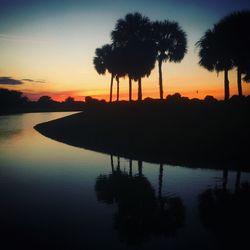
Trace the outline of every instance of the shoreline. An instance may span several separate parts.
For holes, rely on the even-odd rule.
[[[38,124],[34,128],[43,135],[52,139],[74,146],[135,160],[140,160],[155,163],[161,163],[202,168],[230,168],[234,169],[241,168],[250,170],[250,160],[248,156],[248,151],[250,144],[249,122],[247,118],[249,114],[249,104],[234,105],[216,104],[203,105],[199,104],[171,104],[157,103],[130,104],[118,103],[94,106],[90,106],[83,112],[66,117],[44,123]]]
[[[81,112],[84,110],[82,109],[64,109],[66,110],[58,109],[60,110],[56,109],[39,109],[41,110],[37,109],[39,110],[24,110],[26,111],[22,110],[14,111],[0,112],[0,116],[4,116],[13,115],[21,114],[36,113],[40,113],[57,112]]]

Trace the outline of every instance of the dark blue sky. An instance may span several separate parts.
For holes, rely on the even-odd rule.
[[[211,0],[207,1],[201,0],[0,0],[0,33],[5,33],[18,26],[29,22],[33,22],[37,20],[47,18],[58,15],[63,15],[70,12],[82,10],[86,12],[89,11],[93,12],[97,10],[97,15],[101,12],[111,12],[114,17],[118,17],[122,16],[128,12],[134,11],[138,11],[154,19],[163,18],[176,19],[181,22],[182,21],[191,25],[197,24],[198,26],[207,27],[218,20],[221,17],[235,10],[250,8],[250,0]]]

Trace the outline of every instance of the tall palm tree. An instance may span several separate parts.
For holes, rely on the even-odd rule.
[[[133,13],[129,13],[123,18],[125,19],[118,19],[116,23],[115,28],[111,33],[111,37],[113,42],[116,46],[121,46],[125,47],[129,42],[134,41],[144,41],[149,39],[151,35],[151,26],[150,21],[148,17],[144,16],[137,12]]]
[[[111,32],[111,36],[113,43],[116,47],[122,47],[127,51],[124,62],[126,63],[124,66],[129,79],[130,97],[130,101],[132,96],[131,91],[132,91],[131,82],[132,79],[138,82],[138,100],[141,101],[142,99],[142,93],[141,78],[149,75],[154,67],[156,55],[156,50],[154,45],[152,41],[151,32],[151,24],[149,18],[143,16],[139,13],[128,13],[124,19],[119,19],[116,24],[115,29]]]
[[[162,68],[162,63],[167,61],[176,63],[181,61],[184,57],[187,51],[187,43],[186,34],[181,28],[177,22],[172,22],[166,20],[162,22],[157,21],[152,24],[153,32],[153,38],[155,42],[157,49],[157,56],[159,75],[159,83],[160,95],[160,99],[163,99],[163,91]]]
[[[142,81],[141,79],[146,76],[148,77],[154,67],[156,58],[156,50],[152,41],[133,41],[126,46],[129,51],[128,55],[133,55],[133,59],[130,63],[128,73],[130,78],[136,81],[138,81],[138,101],[142,101]]]
[[[233,68],[233,63],[228,52],[229,52],[225,38],[215,24],[213,29],[207,30],[203,36],[196,44],[199,49],[199,64],[205,68],[210,71],[216,71],[218,74],[220,71],[224,71],[224,100],[228,100],[230,95],[229,84],[228,71]]]
[[[115,76],[117,84],[117,101],[119,101],[119,92],[120,88],[119,87],[120,83],[119,79],[122,77],[125,77],[126,73],[125,68],[125,64],[123,60],[124,56],[124,49],[119,47],[114,46],[114,44],[112,44],[113,48],[112,59],[112,67],[113,71],[115,74]]]
[[[250,65],[246,71],[246,74],[243,79],[245,82],[250,82]]]
[[[232,13],[221,19],[217,25],[223,34],[226,41],[227,45],[230,49],[228,52],[233,60],[234,65],[237,69],[237,75],[238,95],[242,97],[242,80],[248,80],[244,77],[248,74],[250,70],[249,57],[250,59],[250,32],[248,32],[249,28],[250,18],[250,11],[238,11]],[[237,31],[237,33],[234,32]]]
[[[119,48],[117,48],[112,45],[106,44],[101,47],[96,49],[95,54],[93,61],[96,71],[100,74],[104,75],[107,71],[111,74],[110,93],[110,102],[112,102],[113,82],[114,78],[116,79],[117,83],[117,100],[119,100],[119,77],[120,77],[124,76],[123,67],[121,64],[122,60],[122,54]]]
[[[97,48],[95,51],[95,56],[93,60],[93,63],[98,74],[104,75],[106,72],[107,71],[111,74],[110,91],[110,102],[112,102],[112,96],[113,84],[113,80],[115,76],[112,66],[111,56],[112,52],[112,46],[108,44],[105,44],[107,45],[103,45],[101,48]]]

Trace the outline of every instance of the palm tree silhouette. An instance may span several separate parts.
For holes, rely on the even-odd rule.
[[[223,33],[228,48],[230,48],[229,53],[233,61],[234,65],[237,69],[237,75],[238,95],[242,97],[242,80],[249,81],[247,77],[245,78],[246,74],[250,72],[250,63],[249,59],[250,53],[250,46],[249,48],[250,40],[250,33],[245,31],[248,30],[250,19],[250,11],[238,11],[230,14],[220,20],[217,26]],[[234,32],[237,31],[237,34]]]
[[[123,48],[126,52],[124,60],[125,64],[125,70],[129,78],[129,90],[130,88],[129,98],[131,101],[131,90],[132,92],[131,81],[132,79],[138,82],[138,100],[141,101],[142,99],[142,93],[141,78],[145,76],[149,76],[155,64],[156,54],[156,49],[154,44],[152,40],[151,31],[151,24],[149,18],[141,15],[139,12],[127,14],[124,19],[119,19],[116,24],[115,29],[111,32],[111,36],[114,46],[117,47]]]
[[[121,49],[109,44],[106,44],[101,47],[96,49],[95,54],[93,61],[95,68],[98,73],[103,75],[104,74],[105,74],[107,70],[111,75],[110,92],[110,102],[112,102],[113,82],[114,78],[116,79],[117,83],[117,101],[119,101],[119,78],[123,76],[125,76],[125,74],[123,70],[122,59],[122,54],[123,56]]]
[[[111,74],[110,91],[110,102],[112,102],[112,96],[113,84],[113,80],[115,76],[114,71],[112,67],[112,65],[113,67],[111,58],[112,50],[112,46],[108,44],[105,45],[104,44],[101,48],[97,48],[95,51],[95,56],[93,60],[93,63],[98,74],[104,75],[106,72],[107,71]]]
[[[186,34],[181,28],[177,22],[173,22],[166,20],[162,22],[157,21],[152,24],[153,32],[153,38],[155,42],[157,48],[157,52],[158,52],[157,56],[159,75],[159,83],[160,95],[160,99],[163,99],[163,91],[162,68],[162,63],[167,61],[176,63],[182,60],[187,51],[187,43]]]
[[[233,62],[231,58],[230,59],[229,49],[227,46],[227,42],[221,31],[221,27],[216,26],[212,29],[207,30],[203,36],[196,44],[199,49],[199,64],[205,68],[210,71],[216,71],[218,74],[220,71],[224,71],[224,84],[225,94],[223,99],[228,100],[230,95],[229,86],[228,71],[233,68]]]
[[[117,47],[113,44],[112,45],[112,49],[113,47],[112,54],[112,67],[114,74],[115,72],[115,77],[117,84],[117,101],[119,101],[119,88],[120,80],[119,82],[120,77],[125,77],[126,74],[125,69],[125,64],[123,60],[125,51],[124,50],[123,48]]]

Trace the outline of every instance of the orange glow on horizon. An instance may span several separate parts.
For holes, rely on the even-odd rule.
[[[99,100],[109,101],[109,86],[107,83],[106,88],[102,88],[99,92],[98,90],[92,91],[71,90],[67,91],[68,90],[62,91],[55,91],[51,90],[47,91],[36,91],[28,89],[23,90],[19,87],[13,86],[7,87],[10,89],[20,91],[32,101],[37,101],[40,97],[45,95],[50,96],[53,100],[61,102],[65,100],[69,96],[74,98],[76,102],[77,101],[84,101],[86,96],[90,96]],[[223,100],[224,96],[224,90],[222,84],[219,88],[213,89],[206,89],[204,88],[197,91],[193,90],[184,89],[183,91],[177,91],[181,89],[171,89],[171,91],[164,91],[164,97],[175,94],[176,93],[180,93],[183,97],[203,99],[208,95],[214,96],[216,99]],[[142,87],[143,95],[143,99],[147,98],[147,97],[155,99],[159,99],[159,88],[146,88]],[[120,87],[119,100],[128,100],[128,93],[127,86]],[[243,95],[250,95],[250,84],[242,83],[243,91]],[[137,83],[135,82],[133,86],[132,97],[133,100],[137,100]],[[237,86],[233,85],[230,88],[230,96],[237,95]],[[117,96],[117,92],[116,85],[114,84],[112,100],[116,102]]]
[[[26,82],[20,85],[10,85],[2,86],[11,89],[20,91],[31,100],[34,101],[45,95],[50,96],[53,100],[63,102],[68,96],[72,97],[77,101],[84,101],[86,96],[90,96],[97,99],[109,101],[110,77],[109,73],[103,76],[98,74],[92,69],[87,76],[77,80],[72,83],[62,79],[58,78],[58,84],[56,80],[52,82],[47,81],[43,83],[38,84]],[[193,70],[191,71],[187,70],[187,66],[184,67],[180,64],[167,64],[164,70],[163,89],[164,87],[164,97],[178,93],[185,97],[203,99],[208,95],[214,96],[217,99],[224,99],[224,94],[223,73],[218,76],[214,73],[211,73],[200,67],[192,66]],[[158,72],[156,67],[152,72],[149,78],[142,78],[142,89],[143,99],[148,98],[146,97],[157,99],[159,98]],[[128,100],[128,78],[120,78],[120,89],[119,100]],[[230,96],[237,94],[236,72],[234,70],[230,72]],[[138,85],[137,82],[133,81],[132,88],[132,99],[137,100]],[[242,81],[243,95],[250,95],[250,85]],[[113,96],[112,100],[116,102],[117,88],[117,84],[114,80],[113,91]],[[24,77],[17,73],[13,78],[21,79]],[[60,76],[54,75],[55,78]]]

